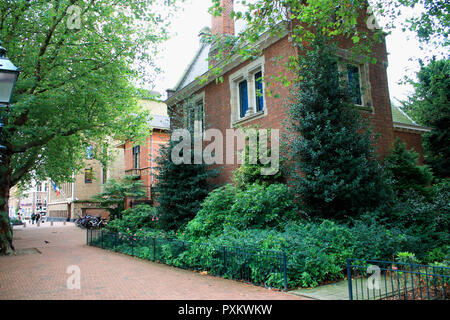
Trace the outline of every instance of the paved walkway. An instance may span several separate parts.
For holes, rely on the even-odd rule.
[[[85,232],[71,224],[55,223],[53,227],[47,222],[39,227],[26,225],[26,229],[19,225],[14,227],[14,244],[19,254],[15,256],[0,256],[0,300],[5,299],[91,299],[95,300],[112,299],[149,299],[198,300],[215,299],[219,300],[248,299],[256,300],[261,299],[303,299],[300,297],[287,293],[263,288],[239,282],[197,273],[143,260],[85,245]],[[67,281],[71,275],[66,270],[71,265],[79,266],[81,273],[81,289],[68,290]]]
[[[321,286],[313,288],[304,288],[291,291],[290,293],[314,299],[321,300],[349,300],[348,287],[348,280],[343,280],[336,283]]]

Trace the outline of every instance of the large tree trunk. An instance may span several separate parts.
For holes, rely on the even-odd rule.
[[[12,228],[10,224],[8,203],[9,199],[11,183],[10,161],[10,157],[6,154],[2,154],[0,160],[0,255],[7,255],[14,254],[14,247],[12,242],[13,240]]]

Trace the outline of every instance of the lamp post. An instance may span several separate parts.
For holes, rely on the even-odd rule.
[[[0,108],[8,108],[11,100],[15,85],[19,75],[20,71],[6,56],[7,50],[1,45],[2,43],[0,41]],[[0,163],[2,160],[2,153],[5,148],[1,143],[3,140],[3,120],[0,115]]]

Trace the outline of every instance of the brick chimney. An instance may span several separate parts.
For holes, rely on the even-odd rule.
[[[233,9],[233,0],[221,0],[221,6],[223,9],[221,16],[212,16],[212,23],[211,34],[214,35],[224,35],[222,34],[234,35],[235,31],[234,21],[231,16]]]

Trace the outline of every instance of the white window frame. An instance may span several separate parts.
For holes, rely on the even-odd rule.
[[[199,118],[198,114],[199,110],[195,107],[194,114],[194,130],[199,130],[203,134],[205,133],[206,127],[206,118],[205,113],[206,115],[205,106],[205,91],[200,92],[202,93],[197,94],[192,97],[192,101],[196,107],[200,101],[201,102],[203,106],[203,112],[202,121],[199,125],[197,119]],[[189,114],[191,111],[184,108],[183,112],[184,116],[184,124],[185,128],[188,128],[189,124],[190,115]]]
[[[231,127],[268,115],[268,109],[266,97],[265,93],[266,89],[264,80],[265,74],[264,66],[265,62],[265,57],[261,56],[229,76],[230,91],[231,121]],[[247,81],[248,107],[248,111],[244,117],[240,117],[240,102],[239,83],[245,80]],[[255,74],[261,71],[263,79],[262,80],[263,92],[262,97],[264,106],[262,111],[256,111],[256,99],[255,76]]]

